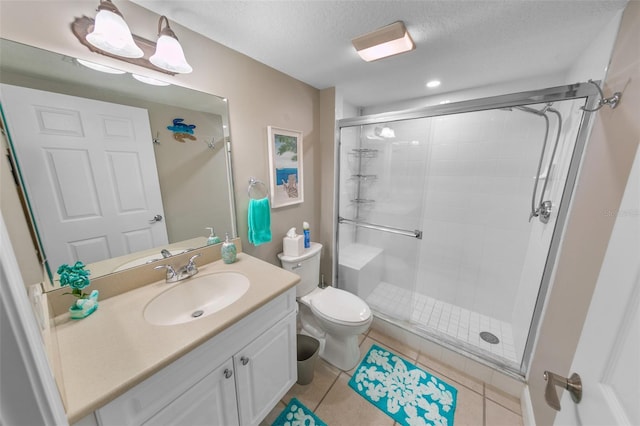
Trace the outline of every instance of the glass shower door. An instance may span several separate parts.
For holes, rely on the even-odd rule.
[[[398,122],[389,125],[381,124],[350,127],[341,129],[340,158],[340,197],[339,201],[338,278],[339,286],[362,297],[378,315],[400,321],[411,321],[412,308],[414,304],[418,256],[422,234],[420,227],[424,204],[423,199],[425,179],[425,168],[428,151],[427,140],[429,119]]]
[[[349,119],[340,128],[337,263],[337,285],[362,297],[378,317],[458,352],[520,374],[524,371],[535,332],[535,325],[550,281],[573,186],[586,136],[584,111],[586,95],[578,96],[578,91],[552,88],[546,102],[514,102],[515,94],[487,100],[488,109],[479,100],[457,105]]]

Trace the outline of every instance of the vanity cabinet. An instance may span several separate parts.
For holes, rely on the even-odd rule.
[[[297,380],[296,337],[295,312],[288,315],[281,325],[272,328],[240,351],[233,359],[237,392],[240,425],[257,425],[270,411]]]
[[[95,412],[98,426],[146,425],[182,425],[193,424],[257,426],[297,380],[296,344],[295,289],[291,289],[265,305],[121,395]]]
[[[238,425],[238,415],[234,381],[232,377],[233,365],[230,360],[208,374],[191,388],[144,423],[145,426],[188,425]]]

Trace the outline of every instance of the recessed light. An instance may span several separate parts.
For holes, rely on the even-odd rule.
[[[426,85],[426,87],[430,88],[434,88],[440,86],[441,82],[442,81],[436,80],[431,80],[433,81],[429,81]]]

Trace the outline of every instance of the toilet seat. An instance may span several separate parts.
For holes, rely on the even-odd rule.
[[[371,317],[371,311],[367,304],[359,297],[349,292],[332,287],[328,287],[314,294],[310,299],[310,306],[313,313],[318,316],[323,318],[327,321],[339,324],[355,326],[367,323]]]

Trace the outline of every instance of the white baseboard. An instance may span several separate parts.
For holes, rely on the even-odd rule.
[[[532,405],[531,398],[528,385],[524,386],[520,399],[522,416],[524,426],[535,426],[535,418]]]

